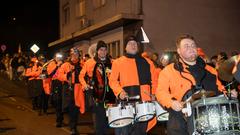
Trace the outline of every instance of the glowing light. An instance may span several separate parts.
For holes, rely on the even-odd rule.
[[[35,43],[30,49],[35,53],[39,51],[40,49]]]

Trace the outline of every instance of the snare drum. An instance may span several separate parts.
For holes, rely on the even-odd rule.
[[[153,118],[155,114],[155,106],[153,102],[147,102],[149,101],[144,102],[144,101],[142,102],[136,102],[135,104],[136,114],[135,119],[138,123],[139,122],[147,121]]]
[[[194,121],[194,129],[195,133],[204,134],[225,135],[240,134],[240,121],[239,108],[239,104],[237,100],[229,100],[224,97],[210,97],[212,98],[207,98],[198,100],[194,102],[193,101],[192,107],[193,105]]]
[[[110,127],[114,128],[118,128],[126,126],[134,122],[134,107],[130,104],[122,106],[121,104],[117,104],[112,106],[107,109],[106,114],[108,118],[108,122]]]
[[[160,104],[156,101],[154,102],[155,104],[156,112],[156,116],[158,121],[168,121],[169,113],[165,110],[164,110]]]

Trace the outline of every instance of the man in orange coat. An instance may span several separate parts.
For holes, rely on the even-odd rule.
[[[110,87],[112,88],[115,95],[119,100],[123,100],[127,98],[129,96],[135,96],[139,95],[141,101],[151,101],[151,99],[150,94],[154,94],[152,90],[156,84],[154,80],[154,76],[153,76],[155,68],[154,65],[150,59],[144,58],[142,57],[140,53],[138,53],[138,42],[135,36],[129,36],[126,40],[126,49],[125,47],[126,54],[118,59],[114,60],[112,67],[112,71],[109,79]],[[155,117],[152,121],[146,122],[138,122],[128,126],[121,128],[116,128],[115,130],[115,134],[120,135],[144,135],[148,133],[146,132],[156,124],[156,120]]]
[[[218,79],[216,70],[210,66],[206,65],[203,59],[197,56],[197,48],[195,40],[192,36],[188,35],[183,35],[178,38],[176,44],[179,57],[176,63],[173,63],[165,67],[160,73],[158,81],[158,86],[156,92],[156,96],[158,100],[161,104],[169,109],[169,118],[167,126],[167,133],[170,135],[187,135],[193,133],[193,121],[192,117],[187,117],[186,121],[184,115],[181,111],[183,108],[184,101],[191,96],[195,92],[204,88],[207,91],[212,90],[216,95],[225,90],[224,87]],[[235,97],[237,96],[236,91],[232,91],[232,96]]]
[[[111,61],[109,57],[107,55],[107,44],[103,41],[99,41],[97,44],[96,50],[96,54],[94,58],[90,59],[85,62],[82,70],[79,77],[80,81],[83,86],[87,93],[88,92],[92,91],[92,95],[94,99],[93,104],[92,102],[93,117],[95,125],[95,131],[96,135],[104,135],[108,133],[108,125],[106,116],[105,105],[107,103],[111,103],[115,102],[115,97],[112,91],[109,87],[108,82],[108,72],[111,68]],[[87,78],[89,80],[84,80]]]
[[[80,106],[80,111],[84,112],[84,98],[83,94],[79,80],[79,75],[82,68],[81,66],[80,59],[80,54],[78,50],[76,49],[71,49],[70,56],[70,61],[63,63],[59,69],[58,76],[57,74],[57,79],[63,82],[63,93],[62,91],[63,99],[62,98],[63,105],[63,109],[65,109],[66,108],[70,117],[69,125],[71,130],[71,135],[76,135],[77,133],[77,124],[79,113],[79,108]]]

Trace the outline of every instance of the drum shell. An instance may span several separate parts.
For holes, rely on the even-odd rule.
[[[155,113],[155,104],[153,102],[147,101],[143,101],[141,102],[136,102],[135,104],[136,114],[135,119],[137,122],[141,122],[148,121],[154,117]]]
[[[169,113],[165,110],[163,108],[156,100],[155,102],[156,116],[158,121],[168,121],[168,119]]]
[[[194,102],[193,101],[192,107],[193,105],[193,112],[194,118],[193,116],[194,126],[194,130],[199,133],[204,134],[210,134],[208,133],[215,134],[219,134],[217,135],[224,134],[233,134],[233,132],[238,131],[239,134],[240,132],[240,123],[239,108],[239,104],[237,100],[229,100],[224,97],[210,97],[212,98],[207,98],[198,100]]]
[[[113,105],[108,108],[106,112],[106,114],[108,118],[108,122],[110,127],[114,128],[118,128],[126,126],[134,122],[134,115],[135,111],[133,106],[130,104],[123,106],[119,104],[115,105]]]

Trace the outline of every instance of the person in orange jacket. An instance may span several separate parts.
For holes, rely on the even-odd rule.
[[[26,75],[28,82],[27,80],[27,84],[28,94],[32,101],[32,109],[35,110],[38,108],[38,102],[37,97],[35,93],[36,93],[35,90],[36,92],[35,81],[36,83],[35,77],[33,77],[31,73],[33,71],[31,70],[35,70],[33,68],[37,61],[37,58],[36,57],[32,57],[31,60],[31,62],[30,62],[25,70],[25,77]]]
[[[29,68],[25,76],[31,77],[34,81],[33,85],[34,89],[32,91],[32,102],[34,107],[38,107],[39,111],[38,115],[42,115],[42,113],[47,114],[47,98],[44,91],[43,86],[43,81],[41,77],[40,79],[40,75],[42,72],[42,67],[43,63],[42,59],[40,60],[33,58],[34,62],[34,64],[30,70]]]
[[[176,62],[169,65],[164,68],[160,73],[158,81],[158,86],[156,92],[156,96],[158,101],[164,106],[168,109],[169,114],[169,118],[167,126],[167,133],[170,135],[187,135],[193,133],[193,117],[187,117],[186,121],[184,115],[181,111],[183,108],[184,101],[197,91],[203,89],[207,91],[212,90],[216,94],[220,94],[220,92],[225,92],[224,87],[218,79],[217,75],[217,71],[213,68],[206,64],[202,58],[198,57],[197,52],[197,46],[194,38],[190,35],[181,35],[177,40],[176,44],[179,57]],[[236,97],[236,91],[232,92],[233,97]]]
[[[70,54],[70,61],[63,63],[59,69],[58,76],[57,74],[57,79],[63,82],[63,89],[62,93],[63,97],[62,102],[62,109],[67,109],[70,119],[69,124],[71,131],[71,135],[76,135],[77,133],[77,124],[79,113],[79,108],[80,106],[80,111],[84,112],[84,98],[83,94],[79,80],[79,75],[82,68],[81,66],[80,59],[80,54],[78,50],[76,49],[71,49]]]
[[[156,81],[154,81],[154,73],[155,68],[153,63],[150,59],[142,57],[140,53],[138,51],[138,42],[135,36],[129,36],[126,40],[126,46],[125,51],[126,51],[125,55],[113,61],[112,70],[109,81],[110,87],[112,88],[115,95],[119,100],[123,100],[127,98],[129,96],[135,96],[140,95],[140,100],[143,101],[151,101],[152,99],[150,95],[154,95],[152,88],[156,85]],[[156,124],[156,120],[155,118],[150,121],[146,122],[139,122],[120,128],[116,128],[115,130],[115,134],[118,135],[144,135]]]
[[[63,117],[62,100],[62,81],[60,81],[57,77],[59,73],[59,69],[63,63],[63,55],[59,53],[57,53],[52,61],[48,64],[47,69],[48,76],[51,78],[51,92],[53,100],[53,102],[56,112],[56,127],[62,127],[63,125]]]
[[[112,91],[109,87],[108,82],[108,73],[110,70],[112,65],[111,63],[111,59],[108,57],[107,52],[107,44],[103,41],[98,41],[96,49],[96,53],[95,57],[86,61],[80,74],[79,79],[84,89],[92,95],[94,99],[93,103],[88,104],[92,104],[93,118],[93,120],[95,124],[95,131],[96,135],[104,135],[108,133],[108,124],[106,116],[105,105],[107,103],[114,103],[115,101],[115,97]]]
[[[37,74],[39,74],[37,78],[38,78],[37,88],[41,91],[39,99],[39,105],[40,103],[39,111],[39,115],[46,114],[47,116],[48,102],[49,94],[48,94],[50,86],[50,84],[46,74],[46,70],[43,66],[44,64],[47,60],[44,55],[40,54],[42,55],[39,55],[38,59],[39,71],[38,69]]]

